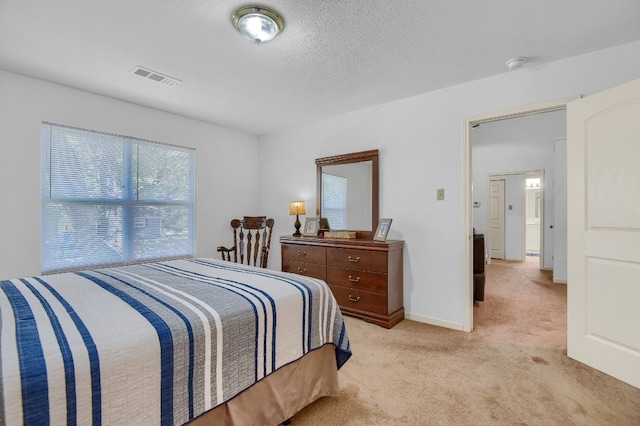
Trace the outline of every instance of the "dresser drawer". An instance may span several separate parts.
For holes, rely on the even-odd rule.
[[[376,242],[369,239],[354,239],[344,240],[328,238],[303,236],[304,237],[281,236],[282,270],[293,273],[325,280],[331,289],[343,314],[358,317],[386,328],[391,328],[404,318],[403,297],[403,263],[402,259],[404,242],[395,240],[384,242]]]
[[[387,295],[387,274],[351,269],[339,268],[328,266],[327,269],[327,282],[332,285],[337,285]]]
[[[290,245],[284,244],[281,246],[283,263],[286,261],[298,261],[326,265],[326,248],[317,246],[292,244]]]
[[[385,315],[388,313],[387,300],[387,296],[354,289],[330,285],[331,290],[339,305],[350,308],[373,312]]]
[[[345,248],[327,248],[327,264],[338,267],[349,268],[386,273],[387,271],[387,253],[374,251]]]
[[[285,272],[291,272],[300,275],[302,275],[320,279],[326,281],[326,266],[319,264],[309,263],[293,261],[284,261],[281,269]]]

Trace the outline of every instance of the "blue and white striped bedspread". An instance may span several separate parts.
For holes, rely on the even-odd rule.
[[[279,368],[328,343],[335,344],[338,368],[350,357],[351,351],[341,312],[327,285],[315,279],[209,259],[188,259],[0,281],[0,424],[65,424],[69,425],[104,424],[181,424],[228,400]]]

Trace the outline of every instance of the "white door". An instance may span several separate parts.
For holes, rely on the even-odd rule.
[[[504,192],[505,184],[505,180],[497,180],[490,183],[490,242],[491,258],[498,259],[504,259],[505,254],[504,250],[505,236],[504,204],[505,200]]]
[[[640,80],[567,104],[567,130],[568,274],[568,356],[615,377],[636,387],[640,387],[640,128]]]

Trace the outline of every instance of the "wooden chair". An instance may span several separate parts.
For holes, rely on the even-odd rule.
[[[222,246],[217,247],[217,252],[220,252],[223,260],[238,263],[238,258],[241,259],[239,263],[244,264],[246,258],[246,264],[259,267],[266,268],[267,266],[274,220],[273,218],[266,219],[266,216],[245,216],[243,220],[235,219],[231,220],[230,224],[233,230],[233,246],[229,248]]]

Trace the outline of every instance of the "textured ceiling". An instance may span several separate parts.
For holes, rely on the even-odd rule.
[[[0,68],[260,135],[295,125],[509,71],[505,60],[519,55],[528,58],[524,68],[532,69],[544,63],[640,39],[640,0],[279,0],[256,3],[272,7],[285,17],[285,30],[272,42],[256,46],[238,34],[231,23],[231,13],[248,1],[192,0],[0,0]],[[133,75],[130,70],[139,65],[184,81],[174,88]]]

